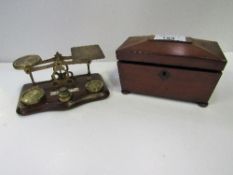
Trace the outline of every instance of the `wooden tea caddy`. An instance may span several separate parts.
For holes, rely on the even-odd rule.
[[[118,60],[118,68],[122,92],[123,93],[136,93],[186,101],[197,103],[203,107],[207,106],[210,97],[222,74],[222,72],[227,62],[227,61],[217,42],[197,39],[186,36],[185,40],[177,40],[172,37],[165,38],[157,37],[154,34],[149,36],[141,36],[129,37],[116,51],[116,56]]]

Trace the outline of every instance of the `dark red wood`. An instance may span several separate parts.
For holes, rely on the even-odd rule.
[[[129,38],[116,50],[117,59],[119,60],[118,67],[122,91],[124,93],[131,93],[129,92],[168,98],[193,102],[198,103],[203,106],[207,104],[210,97],[222,74],[222,72],[227,62],[217,42],[188,38],[188,42],[160,41],[153,40],[154,36],[131,37]]]
[[[148,36],[144,37],[130,37],[116,50],[117,59],[121,61],[138,62],[142,63],[159,64],[164,65],[179,66],[187,68],[194,68],[210,70],[220,71],[224,69],[226,62],[226,60],[217,42],[213,41],[199,40],[200,39],[189,38],[189,42],[160,41],[153,40],[153,36]]]
[[[86,75],[82,75],[74,76],[74,80],[71,84],[67,83],[66,87],[69,88],[73,88],[78,87],[80,91],[76,92],[72,92],[72,98],[70,101],[63,103],[65,102],[60,102],[57,95],[53,96],[51,96],[49,92],[58,90],[61,87],[57,86],[54,86],[53,81],[48,81],[38,82],[37,85],[44,89],[45,93],[46,93],[45,98],[38,104],[29,106],[22,104],[19,100],[16,112],[21,115],[29,115],[35,113],[47,111],[60,110],[65,110],[90,102],[104,99],[108,97],[110,93],[105,83],[103,88],[100,92],[96,93],[91,93],[86,90],[85,85],[87,81],[92,80],[100,80],[104,82],[103,77],[99,74],[93,74],[87,75],[89,74]],[[34,86],[31,82],[30,84],[25,84],[22,89],[21,93],[20,97],[24,91]]]
[[[200,103],[207,103],[218,81],[221,76],[221,72],[208,72],[191,70],[183,69],[171,68],[160,66],[153,66],[125,63],[119,62],[118,65],[120,79],[122,90],[130,92],[143,94],[156,96],[193,102]]]

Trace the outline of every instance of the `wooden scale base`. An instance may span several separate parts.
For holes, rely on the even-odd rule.
[[[66,84],[65,87],[70,94],[70,98],[64,102],[59,99],[59,89],[64,88],[64,86],[59,86],[55,84],[52,80],[48,81],[39,82],[35,84],[30,83],[24,85],[21,91],[19,100],[16,112],[19,114],[24,116],[39,112],[59,110],[65,110],[90,102],[104,99],[108,97],[110,93],[103,79],[100,74],[88,74],[84,75],[74,76],[71,81]],[[44,94],[40,101],[37,104],[27,105],[21,101],[24,94],[33,87],[38,87],[43,90]],[[90,90],[87,86],[92,80],[97,81],[101,83],[101,87],[94,88],[94,90]]]

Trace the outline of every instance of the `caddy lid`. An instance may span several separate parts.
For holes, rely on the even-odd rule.
[[[181,41],[179,40],[162,40],[161,37],[155,37],[153,34],[148,36],[138,36],[130,37],[117,49],[116,53],[117,59],[122,61],[133,62],[162,65],[183,67],[201,69],[208,70],[219,71],[223,70],[227,61],[222,51],[217,42],[198,39],[188,37]]]

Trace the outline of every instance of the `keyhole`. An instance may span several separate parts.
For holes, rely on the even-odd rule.
[[[167,76],[167,72],[165,71],[163,71],[162,74],[163,77]]]
[[[164,79],[168,79],[170,75],[169,72],[168,72],[165,70],[161,71],[159,74],[160,78],[164,80]]]

